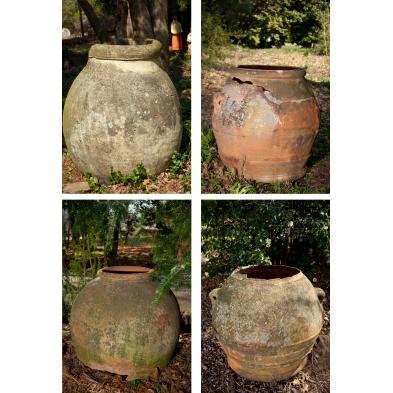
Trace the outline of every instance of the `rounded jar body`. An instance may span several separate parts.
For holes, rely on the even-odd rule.
[[[123,267],[104,268],[100,271],[98,277],[85,286],[74,302],[71,313],[71,337],[78,358],[85,364],[91,368],[123,375],[128,375],[131,380],[146,377],[152,374],[156,367],[162,367],[168,364],[172,357],[178,340],[180,325],[180,313],[178,303],[174,295],[171,291],[163,296],[158,304],[153,304],[154,295],[159,284],[150,280],[149,275],[150,269],[139,267]]]
[[[281,266],[249,266],[236,269],[220,288],[214,290],[209,294],[212,301],[212,322],[220,344],[227,357],[229,365],[236,373],[248,379],[267,382],[287,379],[294,375],[304,367],[307,361],[307,356],[310,352],[322,328],[322,307],[317,296],[322,290],[314,288],[309,280],[297,268]]]
[[[156,40],[148,40],[145,45],[93,45],[90,50],[88,63],[74,81],[68,93],[64,108],[63,121],[64,136],[68,150],[73,161],[80,172],[93,174],[103,182],[108,182],[111,170],[118,171],[127,176],[141,162],[149,173],[158,174],[167,168],[174,152],[179,149],[182,134],[179,99],[175,88],[167,73],[156,64],[162,45]]]
[[[214,109],[212,119],[213,131],[216,139],[220,157],[225,166],[240,176],[253,180],[266,183],[298,179],[305,174],[305,165],[310,155],[313,144],[319,130],[320,119],[318,105],[312,90],[304,77],[305,73],[303,69],[292,67],[258,66],[241,66],[231,71],[231,76],[224,86],[221,92],[214,97]]]

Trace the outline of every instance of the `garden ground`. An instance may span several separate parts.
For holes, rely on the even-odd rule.
[[[202,78],[202,192],[207,193],[329,193],[330,185],[330,102],[329,57],[315,54],[307,49],[295,47],[284,47],[280,49],[266,49],[262,50],[235,47],[222,50],[214,61],[206,57],[203,59]],[[229,172],[220,161],[216,144],[211,128],[211,116],[213,108],[213,95],[221,89],[229,75],[228,68],[242,64],[260,64],[283,65],[302,67],[307,70],[306,76],[313,88],[321,110],[321,124],[320,131],[307,164],[307,172],[303,178],[293,182],[266,184],[258,183],[238,178]]]
[[[86,366],[77,359],[74,348],[71,341],[69,325],[63,324],[62,338],[63,346],[63,393],[127,393],[131,392],[144,393],[185,393],[191,391],[191,333],[181,332],[174,357],[168,365],[159,371],[155,378],[150,378],[146,380],[138,380],[131,382],[126,381],[126,377],[119,376],[111,373],[94,370]]]

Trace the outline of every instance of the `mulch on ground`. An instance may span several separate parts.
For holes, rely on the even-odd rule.
[[[142,393],[184,393],[191,392],[191,333],[181,333],[176,350],[176,354],[170,363],[164,368],[160,369],[155,379],[139,380],[132,382],[126,381],[126,377],[121,376],[114,374],[91,369],[77,359],[74,348],[71,341],[69,325],[63,323],[63,393],[127,393],[131,392]]]
[[[209,278],[203,277],[202,282],[202,329],[201,333],[202,339],[202,354],[201,358],[202,368],[202,393],[232,393],[236,392],[271,393],[326,393],[330,392],[330,369],[329,350],[330,312],[328,311],[329,305],[329,295],[325,304],[324,323],[321,335],[308,358],[308,364],[302,371],[287,381],[268,383],[263,383],[247,380],[234,373],[228,366],[225,356],[218,343],[211,322],[211,313],[210,315],[211,304],[208,295],[211,290],[221,285],[226,278],[220,277]]]

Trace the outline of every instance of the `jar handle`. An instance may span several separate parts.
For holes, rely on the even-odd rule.
[[[318,297],[318,298],[321,304],[326,298],[326,294],[324,290],[320,288],[316,287],[314,287],[315,292]]]
[[[213,289],[209,294],[209,297],[211,301],[213,307],[215,305],[217,298],[218,291],[222,288],[217,288]]]

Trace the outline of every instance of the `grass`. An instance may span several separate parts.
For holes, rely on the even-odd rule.
[[[202,133],[201,137],[202,169],[202,192],[207,193],[268,193],[277,194],[292,193],[296,194],[315,193],[329,193],[330,186],[329,169],[330,139],[330,103],[329,58],[325,56],[319,56],[308,49],[294,46],[286,46],[280,49],[275,48],[259,50],[231,46],[222,50],[216,59],[205,59],[202,73]],[[240,64],[269,64],[299,66],[307,69],[307,77],[312,86],[320,106],[321,121],[320,130],[308,161],[306,175],[301,179],[291,182],[265,184],[247,180],[234,175],[226,169],[219,158],[218,151],[211,125],[212,100],[215,92],[221,89],[228,75],[226,69],[231,66],[236,66]]]

